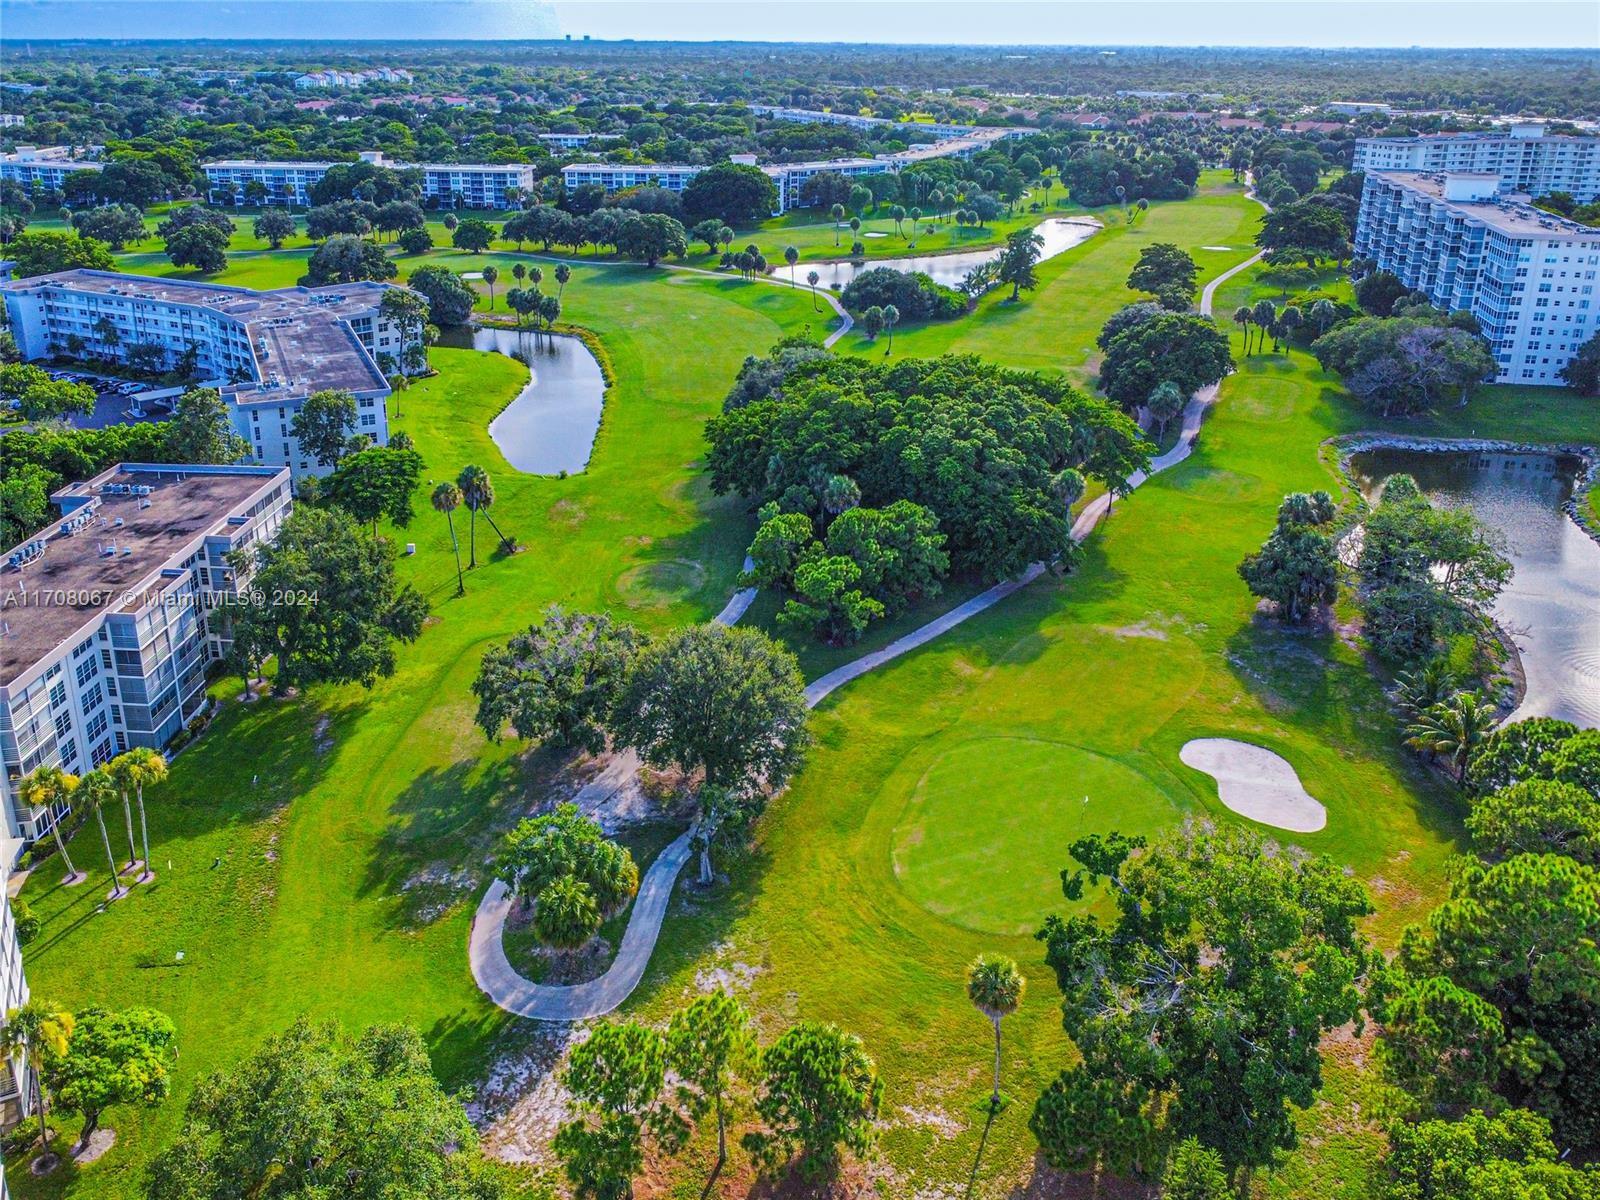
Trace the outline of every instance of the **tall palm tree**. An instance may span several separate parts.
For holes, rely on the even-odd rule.
[[[128,751],[115,757],[106,764],[106,769],[118,788],[124,811],[129,851],[129,858],[126,869],[131,870],[137,861],[137,851],[133,830],[131,793],[135,785],[135,776],[137,772],[136,751]]]
[[[564,289],[571,277],[571,270],[569,265],[565,263],[558,263],[554,270],[554,277],[558,286],[557,299],[564,295]]]
[[[79,778],[64,771],[58,766],[40,766],[20,782],[18,797],[26,807],[41,806],[50,809],[63,802],[70,803],[70,798],[79,786]],[[51,822],[51,830],[67,871],[63,884],[70,887],[82,881],[83,877],[76,870],[68,853],[60,828],[64,816]]]
[[[1256,302],[1252,308],[1252,321],[1261,331],[1258,341],[1258,349],[1264,347],[1266,337],[1277,322],[1278,312],[1276,307],[1270,299],[1263,299]]]
[[[784,258],[791,271],[791,287],[797,286],[795,278],[795,270],[799,257],[799,252],[797,247],[790,245],[785,247],[783,252]]]
[[[481,511],[499,537],[502,545],[511,548],[511,542],[498,527],[489,511],[495,499],[494,489],[488,473],[480,467],[469,465],[463,469],[457,481],[465,503],[473,515],[474,526],[477,513]],[[475,544],[473,550],[473,565],[475,565]]]
[[[43,1067],[47,1055],[60,1056],[66,1053],[74,1025],[73,1014],[52,1003],[33,998],[23,1005],[8,1012],[0,1029],[0,1051],[8,1060],[21,1056],[26,1060],[37,1097],[41,1148],[48,1151],[47,1096],[43,1081]]]
[[[1472,752],[1494,729],[1494,706],[1486,703],[1476,691],[1462,691],[1426,710],[1407,729],[1407,745],[1444,756],[1451,764],[1458,784],[1463,783]]]
[[[833,222],[835,233],[835,242],[836,248],[839,244],[840,228],[840,223],[844,217],[846,211],[843,204],[836,203],[831,206],[830,213]]]
[[[1250,354],[1250,330],[1253,322],[1252,309],[1247,305],[1241,305],[1235,309],[1232,315],[1232,320],[1241,326],[1244,332],[1246,356]]]
[[[527,277],[528,269],[526,265],[520,262],[516,262],[512,268],[512,275],[519,286]]]
[[[812,270],[808,274],[808,283],[812,295],[814,311],[820,311],[817,301],[816,294],[816,288],[821,279],[818,271]]]
[[[894,222],[896,234],[900,236],[904,239],[905,235],[903,231],[903,222],[906,216],[906,209],[902,206],[897,204],[891,207],[891,217]]]
[[[889,355],[892,351],[893,330],[900,318],[900,313],[897,306],[890,304],[883,307],[884,327],[888,335],[888,339],[885,356]]]
[[[492,263],[482,267],[481,276],[487,286],[489,294],[489,306],[492,311],[494,307],[494,285],[498,278],[498,269]]]
[[[544,276],[542,268],[538,266],[533,266],[529,273],[529,278],[534,291],[538,292]]]
[[[918,224],[923,214],[920,207],[913,207],[908,210],[907,216],[911,223],[912,232],[911,233],[910,244],[914,246],[918,235]]]
[[[144,869],[138,881],[147,882],[155,877],[150,859],[146,811],[143,799],[143,789],[147,784],[154,785],[166,780],[168,773],[168,762],[160,752],[148,747],[140,747],[128,752],[134,757],[137,770],[134,777],[136,804],[138,811],[144,862]]]
[[[1027,984],[1013,960],[998,956],[981,955],[968,967],[967,994],[974,1006],[992,1021],[994,1032],[995,1049],[993,1087],[991,1106],[998,1110],[1000,1101],[1001,1039],[1001,1020],[1018,1010]]]
[[[468,569],[476,569],[475,545],[475,524],[477,508],[470,499],[475,493],[479,478],[487,478],[486,472],[474,465],[468,465],[462,469],[458,477],[457,484],[463,499],[469,509],[469,560]]]
[[[103,815],[103,807],[117,799],[117,784],[104,768],[92,771],[81,780],[78,794],[79,804],[95,817],[101,835],[113,884],[113,888],[108,898],[113,901],[121,898],[127,893],[122,885]]]
[[[462,491],[456,484],[449,481],[443,481],[436,486],[430,498],[433,508],[446,516],[458,573],[458,596],[464,595],[464,579],[459,558],[459,547],[453,524],[453,512],[462,503]]]

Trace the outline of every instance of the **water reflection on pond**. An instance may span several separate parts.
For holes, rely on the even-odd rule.
[[[489,434],[510,464],[518,470],[535,474],[575,473],[586,467],[602,415],[605,381],[597,360],[579,338],[506,329],[480,328],[445,335],[445,343],[501,353],[529,365],[531,379],[513,401],[490,423]]]
[[[1437,505],[1468,508],[1486,524],[1502,532],[1516,571],[1496,604],[1496,616],[1520,646],[1527,683],[1526,697],[1511,719],[1545,716],[1563,718],[1584,727],[1600,727],[1600,546],[1563,513],[1561,505],[1570,498],[1580,462],[1573,458],[1534,454],[1376,450],[1353,455],[1350,470],[1370,498],[1390,475],[1408,473]]]
[[[927,273],[936,283],[956,287],[973,268],[998,256],[1001,252],[996,246],[981,249],[956,253],[871,259],[860,263],[837,261],[802,264],[798,278],[803,280],[807,271],[816,270],[820,276],[819,287],[843,289],[862,270],[886,266],[899,271]],[[1099,223],[1090,219],[1051,218],[1033,227],[1044,241],[1040,260],[1051,258],[1085,241],[1100,230]],[[781,279],[787,274],[781,263],[774,277]]]

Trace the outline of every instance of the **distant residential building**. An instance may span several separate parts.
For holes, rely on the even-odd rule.
[[[961,127],[963,134],[877,156],[766,165],[759,168],[773,180],[779,194],[774,216],[798,205],[803,184],[817,175],[833,173],[849,178],[897,172],[912,163],[947,157],[966,158],[1003,140],[1035,133],[1034,129],[1019,127]],[[599,186],[610,192],[643,186],[659,186],[680,193],[690,180],[706,167],[687,164],[620,164],[592,162],[571,164],[562,169],[563,184],[569,191],[584,186]],[[753,162],[753,156],[734,156],[735,161]]]
[[[306,73],[295,77],[294,86],[298,89],[359,88],[373,82],[401,82],[410,83],[414,81],[414,74],[408,70],[385,67],[358,71],[350,71],[331,69]]]
[[[21,839],[7,839],[0,855],[0,1017],[26,1003],[30,995],[7,886],[10,868],[22,848]],[[19,1054],[8,1060],[0,1061],[0,1129],[10,1129],[33,1111],[33,1082],[25,1057]],[[0,1197],[4,1196],[3,1164],[0,1164]]]
[[[1412,171],[1495,174],[1499,180],[1499,191],[1539,196],[1558,191],[1570,193],[1582,204],[1600,198],[1600,138],[1548,134],[1541,123],[1520,123],[1500,131],[1357,139],[1354,154],[1354,170]]]
[[[69,354],[69,338],[96,356],[125,360],[134,346],[159,346],[169,363],[193,348],[199,377],[214,381],[229,406],[236,431],[249,443],[256,462],[289,468],[296,477],[323,471],[299,445],[292,432],[293,419],[309,394],[328,389],[348,391],[358,402],[357,432],[380,446],[387,443],[388,373],[403,370],[416,338],[405,344],[399,328],[382,314],[381,299],[394,285],[368,282],[263,291],[207,283],[75,269],[0,285],[9,323],[25,361]]]
[[[79,170],[102,170],[103,163],[83,157],[72,147],[19,145],[13,153],[0,155],[0,179],[13,181],[30,190],[61,191],[67,178]]]
[[[274,536],[291,507],[289,471],[267,466],[163,465],[127,463],[61,489],[52,496],[63,516],[55,525],[7,552],[1,565],[6,601],[0,619],[0,833],[18,843],[34,842],[66,815],[66,808],[25,807],[18,795],[19,781],[38,767],[53,765],[80,776],[130,747],[165,748],[206,702],[206,669],[228,651],[226,622],[210,622],[207,615],[237,596],[242,581],[228,555]]]
[[[402,163],[389,160],[380,152],[363,152],[360,159],[399,170],[412,169],[422,172],[422,199],[434,201],[437,206],[498,209],[511,206],[511,189],[524,197],[532,191],[535,180],[534,168],[527,163],[491,164]],[[311,204],[310,190],[335,163],[322,161],[220,160],[202,164],[211,203],[229,205],[248,202],[246,188],[253,181],[265,189],[261,203],[277,206],[303,206]]]
[[[1499,174],[1367,171],[1354,242],[1356,254],[1374,260],[1379,269],[1393,272],[1408,287],[1427,295],[1432,305],[1447,311],[1465,310],[1477,317],[1497,362],[1499,383],[1559,386],[1561,369],[1600,327],[1595,308],[1597,275],[1600,271],[1600,231],[1530,207],[1526,197],[1502,194]]]
[[[16,128],[21,127],[25,124],[26,120],[25,116],[21,114],[9,113],[0,113],[0,128]]]
[[[623,135],[615,133],[546,133],[538,135],[540,140],[553,147],[566,150],[583,148],[594,142],[598,142],[619,140]]]
[[[1351,115],[1376,114],[1388,114],[1395,111],[1389,104],[1379,102],[1334,101],[1321,106],[1328,111]]]

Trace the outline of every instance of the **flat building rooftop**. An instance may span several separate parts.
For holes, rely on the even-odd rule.
[[[1483,222],[1487,226],[1516,237],[1529,238],[1582,238],[1600,243],[1600,228],[1591,227],[1533,207],[1528,196],[1513,193],[1496,195],[1479,200],[1455,199],[1447,194],[1452,180],[1497,179],[1497,176],[1482,176],[1466,173],[1450,173],[1383,170],[1369,173],[1373,176],[1440,203]]]
[[[27,541],[0,556],[0,686],[7,686],[66,644],[78,640],[97,619],[107,613],[138,611],[167,584],[161,573],[194,551],[208,537],[244,523],[246,511],[275,487],[289,485],[287,469],[261,466],[181,466],[118,464],[90,480],[65,487],[52,496],[63,509],[63,517]]]

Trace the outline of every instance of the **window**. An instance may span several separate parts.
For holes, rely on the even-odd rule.
[[[86,728],[86,736],[91,740],[99,737],[106,732],[108,725],[106,714],[102,711],[95,714]]]

